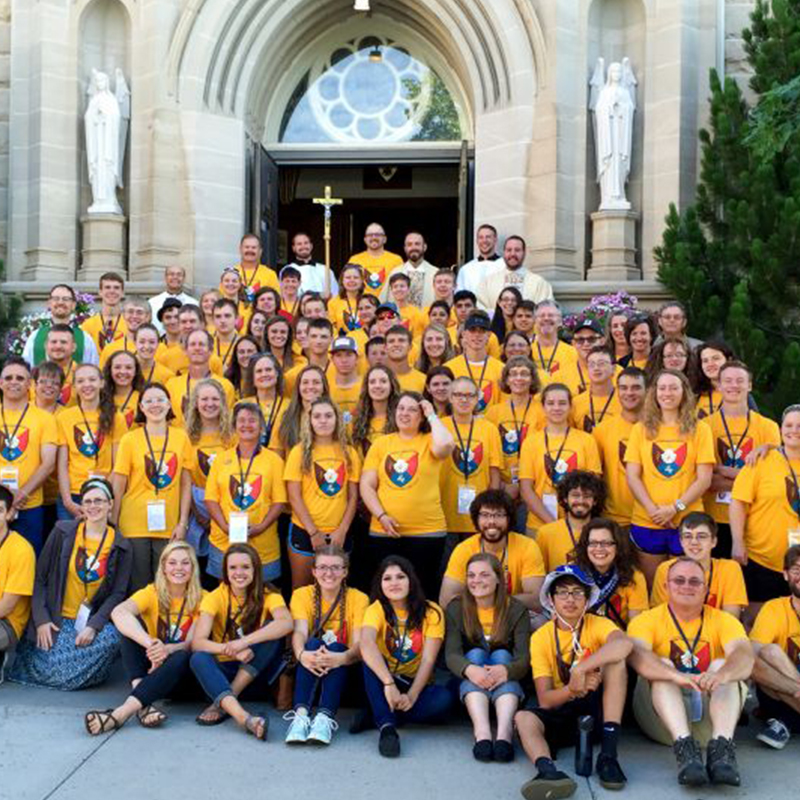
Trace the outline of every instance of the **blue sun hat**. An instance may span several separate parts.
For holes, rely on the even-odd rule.
[[[599,599],[600,591],[594,582],[580,567],[570,564],[560,566],[546,576],[540,591],[540,605],[553,616],[554,608],[551,593],[552,588],[557,581],[566,577],[570,577],[590,589],[590,593],[587,602],[587,609],[593,607]]]

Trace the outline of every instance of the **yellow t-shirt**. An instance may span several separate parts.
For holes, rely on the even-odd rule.
[[[406,630],[407,614],[397,613],[398,620],[394,628],[388,625],[383,607],[379,601],[374,601],[364,612],[362,627],[369,627],[377,631],[377,645],[391,673],[411,677],[415,675],[420,665],[425,638],[443,640],[445,629],[445,618],[441,609],[437,604],[430,602],[421,629]]]
[[[782,571],[784,554],[790,543],[790,532],[800,530],[800,502],[788,463],[781,451],[773,450],[752,467],[745,466],[735,480],[732,492],[732,498],[749,505],[744,536],[748,557],[758,564],[774,571]],[[800,461],[791,461],[791,467],[800,480]]]
[[[622,411],[617,391],[613,389],[611,395],[601,396],[594,396],[590,388],[575,397],[572,405],[570,418],[572,426],[591,434],[596,426],[620,416]]]
[[[701,673],[707,671],[713,661],[725,657],[724,647],[735,640],[748,639],[742,624],[730,614],[710,606],[703,606],[702,631],[700,631],[701,617],[687,623],[679,622],[688,643],[693,644],[699,632],[699,638],[692,657],[689,652],[689,648],[674,623],[667,604],[663,603],[639,615],[631,621],[627,632],[629,636],[647,644],[658,657],[670,660],[678,671]]]
[[[706,572],[706,580],[708,587],[708,594],[705,601],[707,605],[720,609],[724,606],[736,605],[744,607],[748,605],[748,598],[741,566],[733,560],[712,558],[710,570]],[[655,607],[667,601],[666,584],[669,567],[675,562],[674,558],[662,563],[658,566],[655,574],[651,594],[651,605]]]
[[[2,445],[0,452],[0,483],[13,490],[23,487],[41,465],[41,448],[45,445],[58,446],[58,432],[55,417],[31,404],[18,411],[7,410],[0,401],[2,412],[2,428],[0,434]],[[23,509],[28,510],[40,507],[43,502],[43,491],[41,486],[32,492]]]
[[[512,399],[505,399],[501,402],[488,407],[486,411],[486,419],[498,426],[501,441],[503,462],[501,473],[502,480],[506,483],[516,482],[518,478],[520,448],[528,434],[542,429],[546,423],[546,420],[539,396],[531,398],[530,403],[521,408],[514,408]]]
[[[459,514],[459,492],[461,487],[480,493],[490,487],[490,468],[500,469],[502,465],[502,451],[500,437],[497,427],[486,419],[475,417],[470,438],[470,425],[456,425],[454,418],[450,416],[441,421],[453,435],[456,445],[450,457],[445,461],[440,474],[441,500],[444,509],[448,532],[453,533],[473,532],[474,528],[469,511]],[[461,448],[467,450],[466,457]]]
[[[180,343],[169,345],[160,342],[155,355],[156,362],[174,374],[170,378],[185,373],[189,367],[189,362],[188,355]],[[212,353],[209,359],[209,369],[214,377],[223,375],[223,370],[221,361],[216,353]]]
[[[573,651],[572,642],[572,635],[569,631],[558,629],[554,631],[555,621],[550,621],[533,633],[530,640],[530,657],[533,678],[551,678],[554,690],[563,687],[568,681],[568,672],[576,656]],[[583,651],[582,660],[597,652],[606,642],[610,635],[619,629],[608,619],[590,614],[584,617],[579,640]],[[558,648],[564,666],[560,670],[556,649],[556,634],[558,638]]]
[[[280,285],[278,277],[275,271],[268,266],[260,263],[256,268],[246,270],[241,264],[237,264],[233,267],[239,273],[246,298],[249,303],[252,303],[259,288],[270,287],[280,292]],[[222,291],[221,284],[218,291]]]
[[[357,264],[363,267],[365,271],[365,292],[376,296],[381,297],[388,276],[394,269],[404,263],[403,258],[396,254],[386,251],[380,256],[373,256],[367,251],[363,251],[350,257],[348,263]]]
[[[228,449],[230,445],[226,445],[218,432],[202,434],[197,444],[191,444],[192,452],[192,482],[195,487],[205,489],[206,484],[211,467],[216,457]]]
[[[543,556],[546,572],[550,572],[570,561],[569,556],[575,547],[580,536],[580,528],[570,529],[567,518],[562,518],[553,522],[545,524],[538,528],[536,535],[536,541],[539,546]]]
[[[218,588],[206,594],[201,601],[199,613],[209,615],[213,618],[210,640],[217,643],[224,643],[233,641],[254,631],[242,631],[241,626],[241,618],[243,610],[243,603],[232,593],[227,585],[222,583]],[[266,590],[264,592],[259,628],[263,627],[273,619],[273,612],[277,609],[287,607],[283,598],[279,593]],[[223,655],[216,656],[218,661],[229,661],[234,659]]]
[[[697,401],[696,406],[698,419],[705,419],[717,412],[720,408],[722,403],[722,396],[720,390],[714,389],[710,392],[705,392],[697,396]]]
[[[125,337],[127,333],[127,325],[121,313],[115,319],[109,318],[105,321],[110,324],[105,325],[101,313],[96,313],[86,319],[79,327],[94,340],[98,353],[102,353],[106,345],[112,342]]]
[[[639,612],[648,610],[650,606],[648,599],[647,585],[644,575],[636,568],[632,582],[624,586],[618,587],[614,593],[607,602],[592,611],[593,614],[606,617],[619,626],[620,619],[625,627],[630,621],[630,612],[635,611]]]
[[[502,375],[504,364],[489,354],[484,362],[472,363],[468,361],[465,355],[459,355],[444,364],[451,370],[455,378],[464,377],[470,377],[479,389],[479,399],[475,410],[475,414],[482,414],[491,406],[500,402],[501,396],[499,381]]]
[[[264,403],[258,400],[257,396],[249,396],[238,401],[237,406],[241,403],[252,403],[258,405],[263,413],[266,429],[262,438],[262,446],[269,446],[281,417],[282,412],[288,407],[289,403],[284,396],[279,396],[273,401]]]
[[[607,490],[607,497],[604,515],[622,525],[630,525],[634,499],[627,481],[625,461],[629,437],[635,423],[626,420],[620,416],[605,419],[591,431],[599,448]]]
[[[435,457],[431,450],[431,434],[419,434],[411,439],[403,439],[398,432],[378,438],[374,441],[363,464],[362,471],[376,470],[378,478],[378,497],[385,512],[397,521],[402,536],[414,536],[446,533],[446,522],[440,496],[440,477],[443,461]],[[373,535],[386,536],[377,518],[372,517],[370,530]]]
[[[176,373],[158,361],[154,360],[152,367],[145,369],[140,363],[144,385],[151,383],[159,383],[165,386],[174,377]]]
[[[79,525],[69,562],[62,604],[62,616],[67,619],[75,619],[82,603],[90,603],[99,589],[107,573],[108,557],[114,541],[114,529],[108,525],[103,541],[85,539],[83,533],[84,525]]]
[[[231,512],[247,512],[249,524],[254,525],[261,522],[274,504],[287,502],[283,473],[284,465],[283,460],[271,450],[261,448],[250,463],[249,458],[239,460],[236,447],[217,455],[207,477],[205,499],[219,504],[225,519],[229,520]],[[262,533],[252,537],[248,541],[258,552],[264,565],[271,564],[281,558],[276,521]],[[219,550],[225,551],[229,544],[228,537],[212,519],[210,534],[210,543]]]
[[[99,357],[99,367],[103,370],[108,360],[114,353],[122,351],[135,355],[136,349],[134,342],[127,335],[117,338],[104,346]]]
[[[357,485],[360,479],[361,461],[354,448],[347,446],[350,462],[349,470],[340,447],[333,445],[315,445],[312,449],[312,465],[310,471],[305,472],[302,467],[302,445],[296,445],[291,451],[286,461],[283,476],[284,481],[300,483],[303,500],[307,510],[319,530],[325,533],[331,533],[340,525],[346,509],[348,500],[348,484],[353,483]],[[293,509],[292,522],[299,527],[303,527],[301,520]]]
[[[350,336],[356,331],[361,331],[361,324],[358,320],[357,310],[358,304],[358,300],[348,300],[335,295],[328,302],[328,317],[334,327],[334,334]]]
[[[428,323],[427,316],[424,311],[413,305],[409,304],[398,308],[399,313],[404,327],[411,332],[415,340],[419,338],[424,330]]]
[[[12,611],[5,617],[19,640],[29,619],[35,576],[36,561],[34,549],[26,539],[14,531],[10,530],[0,546],[0,600],[8,593],[20,596]]]
[[[338,607],[325,622],[322,633],[318,638],[323,638],[324,634],[332,633],[339,644],[350,646],[352,642],[352,635],[361,628],[365,612],[370,602],[366,594],[349,586],[346,591],[343,619]],[[315,617],[315,586],[305,586],[295,590],[291,595],[290,608],[294,620],[307,620],[310,638],[314,635],[316,627],[324,620],[332,605],[320,597],[320,617]]]
[[[673,503],[684,494],[696,478],[696,465],[701,464],[715,464],[712,432],[705,422],[699,421],[693,435],[682,435],[677,426],[661,425],[654,440],[648,439],[643,423],[636,423],[631,431],[626,451],[626,463],[642,464],[642,480],[650,498],[657,505],[667,505]],[[645,508],[634,499],[632,524],[652,529],[656,527]],[[676,521],[691,512],[704,510],[701,498],[688,505],[686,511],[676,517]]]
[[[519,480],[532,480],[535,493],[541,498],[545,495],[556,495],[556,485],[565,474],[579,470],[587,470],[600,475],[602,471],[597,446],[591,435],[575,429],[568,429],[566,435],[547,435],[545,429],[528,435],[521,448],[519,471]],[[533,514],[529,512],[526,524],[528,528],[536,529],[545,523]],[[563,513],[559,507],[559,517]]]
[[[523,590],[522,581],[532,577],[543,577],[546,573],[542,556],[539,546],[532,538],[511,531],[507,538],[507,546],[500,558],[506,576],[508,593],[512,595],[522,594]],[[451,555],[446,568],[445,577],[452,579],[463,585],[466,581],[467,563],[472,556],[482,551],[481,534],[475,534],[457,545]]]
[[[341,411],[345,425],[347,425],[349,430],[353,420],[361,391],[362,385],[361,379],[358,379],[352,386],[346,387],[336,386],[335,377],[329,378],[330,398],[334,401]]]
[[[574,347],[560,340],[553,346],[543,346],[534,341],[532,348],[533,361],[536,365],[549,379],[550,383],[563,383],[569,387],[574,396],[582,391],[588,384],[588,375],[582,375],[578,368],[579,360],[578,354]]]
[[[127,483],[120,510],[119,529],[128,538],[152,537],[169,539],[180,515],[180,501],[182,470],[192,470],[192,446],[183,428],[169,427],[167,436],[150,436],[152,452],[148,446],[144,428],[138,428],[125,434],[119,444],[113,472],[127,478]],[[165,500],[166,524],[164,531],[148,531],[148,503]]]
[[[760,610],[750,633],[750,639],[763,645],[772,644],[778,644],[784,651],[796,668],[800,671],[800,616],[793,606],[791,597],[782,597],[767,601]]]
[[[198,380],[191,379],[188,374],[177,376],[171,379],[165,387],[170,395],[172,408],[175,418],[172,423],[175,426],[182,427],[185,423],[185,415],[188,410],[189,397]],[[208,376],[218,382],[222,387],[227,401],[228,407],[232,409],[236,401],[236,393],[231,383],[225,378],[213,374]]]
[[[115,396],[114,402],[117,412],[123,416],[127,431],[139,426],[134,422],[138,405],[139,397],[139,392],[135,390],[130,390],[122,396]]]
[[[705,422],[711,428],[717,465],[742,469],[745,458],[755,449],[764,444],[780,445],[780,430],[775,422],[761,415],[751,411],[744,417],[723,416],[721,410],[705,418]],[[716,492],[708,491],[703,498],[705,511],[719,523],[727,524],[729,520],[729,510],[730,496],[720,495]]]
[[[394,373],[397,380],[401,391],[413,391],[421,393],[424,391],[426,378],[422,372],[412,368],[407,372],[403,374]]]
[[[168,618],[164,618],[160,613],[157,591],[153,583],[134,593],[129,599],[136,605],[138,614],[149,636],[165,643],[176,643],[185,642],[192,627],[199,616],[200,610],[200,603],[193,609],[186,608],[185,598],[171,598]],[[203,591],[201,597],[201,602],[207,593]]]
[[[78,494],[83,483],[92,475],[110,476],[112,468],[112,450],[128,429],[124,418],[120,413],[115,414],[113,426],[109,434],[99,434],[98,430],[100,414],[99,410],[83,412],[76,406],[59,411],[56,416],[59,436],[58,444],[68,449],[68,466],[71,494]]]

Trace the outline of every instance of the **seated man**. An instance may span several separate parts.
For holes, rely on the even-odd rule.
[[[35,574],[35,554],[30,542],[9,528],[9,520],[14,515],[12,491],[0,484],[0,684],[3,680],[3,671],[7,655],[13,651],[28,621],[30,613]]]
[[[486,552],[494,555],[500,560],[505,572],[508,593],[532,610],[539,610],[539,592],[545,574],[541,552],[532,538],[510,531],[514,516],[514,503],[506,492],[496,489],[489,489],[477,495],[470,505],[470,515],[477,533],[458,544],[450,557],[442,583],[439,600],[441,607],[446,608],[451,600],[463,593],[466,580],[466,566],[471,556],[480,552]]]
[[[539,596],[542,604],[555,618],[533,633],[530,643],[531,665],[537,696],[516,714],[515,723],[523,748],[538,770],[537,776],[523,785],[521,791],[526,800],[546,800],[550,798],[571,796],[577,787],[575,781],[557,768],[553,760],[557,748],[574,745],[578,738],[578,720],[586,715],[593,719],[595,728],[602,724],[601,749],[596,766],[601,786],[611,789],[622,789],[627,780],[617,760],[617,739],[625,701],[627,684],[626,659],[634,647],[629,638],[608,619],[586,614],[587,608],[597,602],[599,590],[578,567],[566,565],[547,575]]]
[[[782,749],[788,741],[792,733],[800,733],[800,545],[793,545],[785,553],[783,573],[792,595],[767,601],[761,608],[750,634],[751,642],[756,655],[756,659],[752,677],[755,684],[761,713],[768,721],[763,731],[757,735],[758,740],[776,749]]]
[[[703,567],[695,560],[681,556],[673,562],[667,574],[667,602],[637,616],[629,625],[628,633],[636,645],[629,661],[639,675],[633,702],[634,714],[642,730],[655,741],[672,745],[678,764],[678,782],[683,785],[700,786],[708,782],[739,786],[740,778],[733,742],[733,735],[747,695],[746,681],[753,668],[754,657],[743,627],[734,616],[705,604],[708,589]],[[706,766],[701,762],[701,742],[708,744]]]

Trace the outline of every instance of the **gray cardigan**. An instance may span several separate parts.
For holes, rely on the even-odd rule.
[[[37,627],[50,621],[60,628],[62,621],[61,611],[63,603],[70,558],[74,545],[79,522],[75,521],[59,521],[49,535],[37,563],[30,621],[26,633],[28,640],[35,644]],[[130,542],[115,529],[113,542],[109,555],[106,574],[91,603],[91,613],[87,624],[98,632],[108,623],[113,608],[125,599],[129,586],[133,557],[133,551]],[[57,635],[54,631],[54,641]]]
[[[479,647],[489,650],[506,649],[512,653],[512,660],[507,666],[509,680],[520,680],[530,673],[530,640],[531,632],[529,615],[527,607],[513,597],[509,599],[509,628],[507,640],[503,642],[472,641],[463,629],[462,602],[460,597],[456,597],[448,605],[446,611],[446,628],[445,655],[447,667],[457,676],[463,677],[465,669],[471,665],[464,655],[471,649]]]

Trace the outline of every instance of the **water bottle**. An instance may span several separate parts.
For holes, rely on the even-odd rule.
[[[575,771],[577,775],[585,777],[591,776],[593,769],[593,755],[592,734],[594,722],[593,717],[589,715],[585,715],[578,718],[578,742],[575,753]]]

